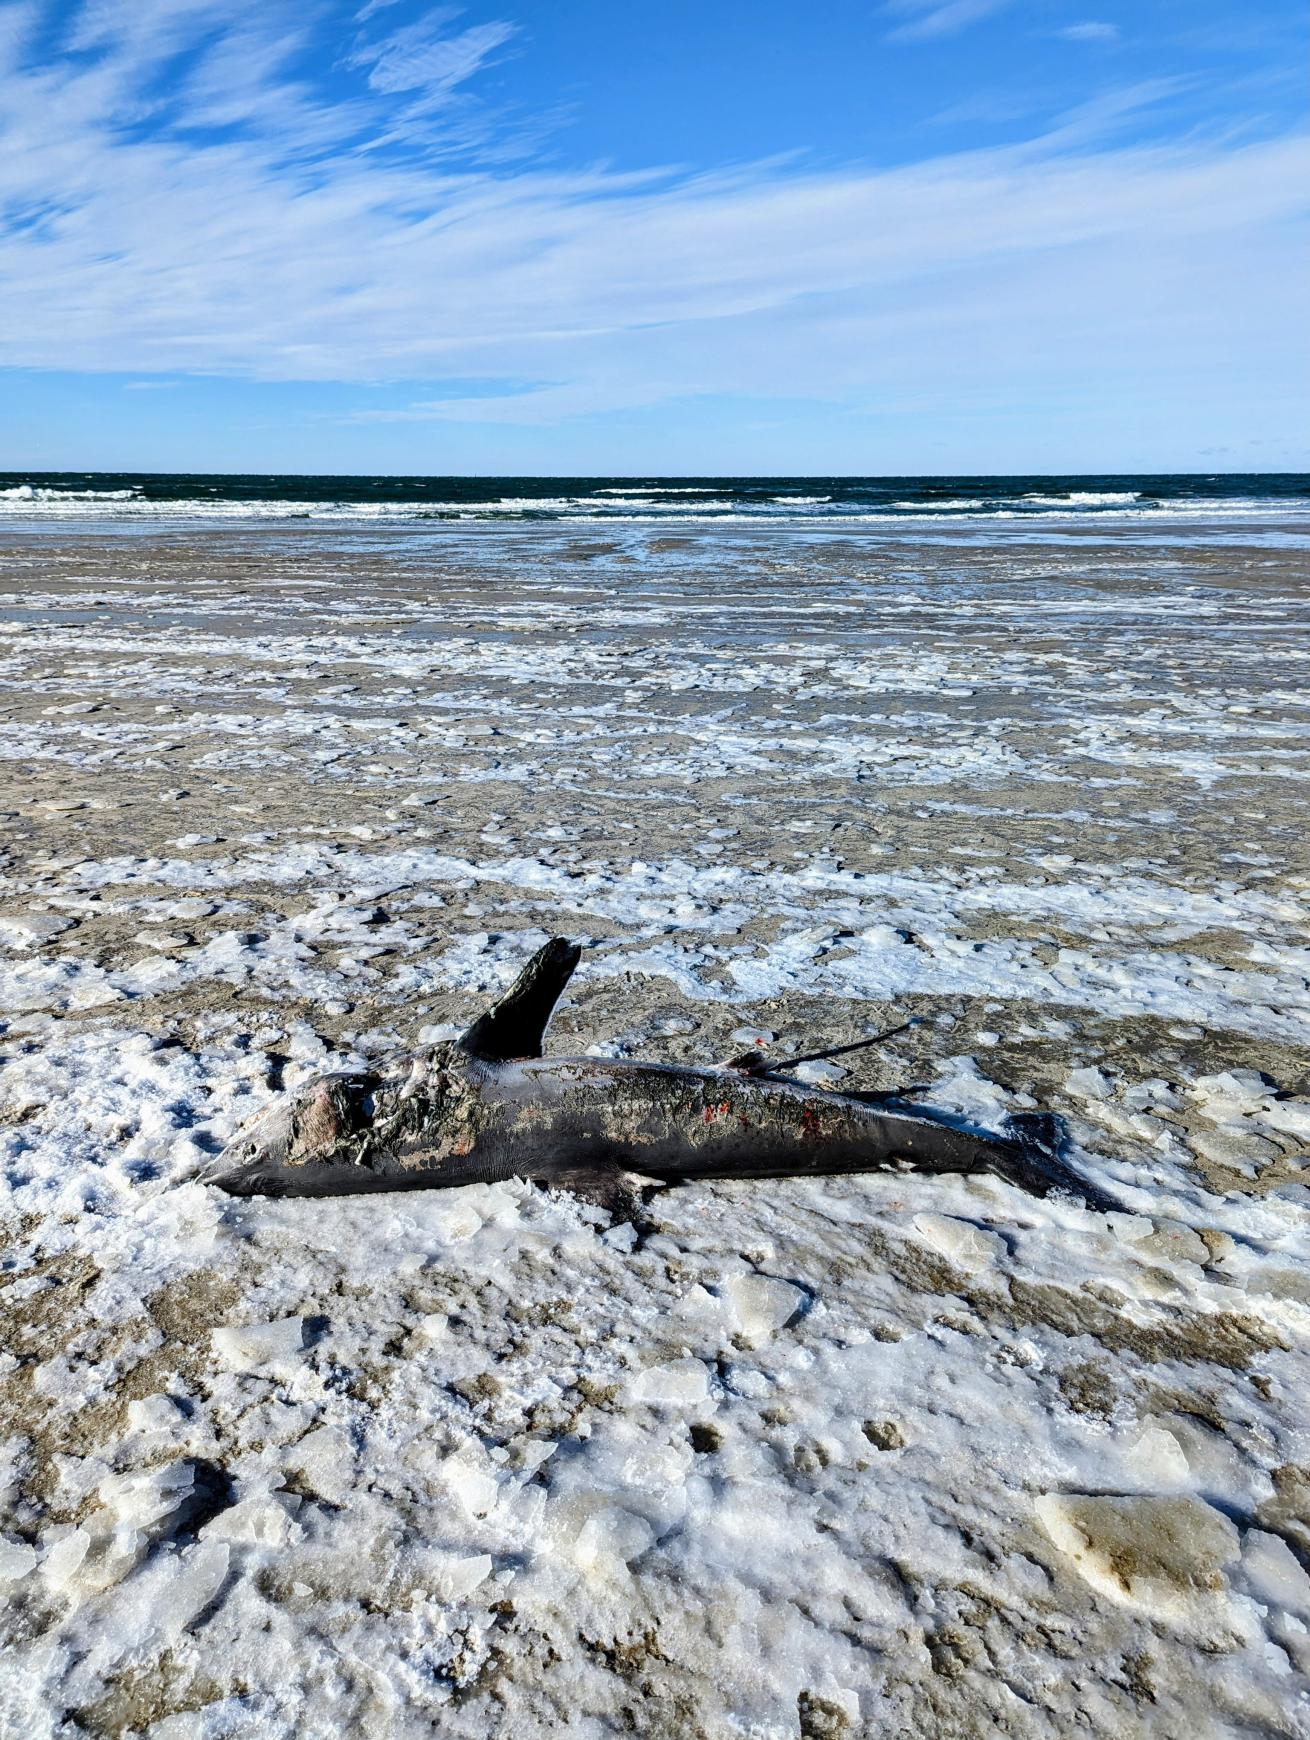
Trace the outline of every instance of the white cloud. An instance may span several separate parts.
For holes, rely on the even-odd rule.
[[[0,78],[19,63],[28,45],[39,18],[38,0],[15,0],[0,12]]]
[[[92,53],[11,72],[0,137],[0,366],[97,370],[149,377],[186,369],[260,379],[478,381],[477,389],[415,392],[413,405],[384,417],[529,425],[705,394],[799,396],[842,406],[982,395],[988,381],[1030,379],[1038,391],[1097,366],[1128,379],[1212,384],[1233,357],[1278,359],[1299,345],[1288,231],[1310,185],[1310,144],[1299,138],[1106,149],[1114,118],[1175,88],[1164,83],[1107,95],[1021,147],[955,154],[891,169],[803,173],[793,162],[700,176],[490,169],[373,144],[406,113],[413,87],[384,82],[328,105],[295,73],[300,11],[266,2],[259,10],[233,8],[221,33],[189,11],[201,53],[187,57],[184,96],[157,97],[156,126],[143,134],[135,25]],[[455,65],[486,64],[486,42],[428,71],[439,87]],[[187,9],[152,0],[154,16],[176,21]],[[359,73],[389,64],[379,52]]]
[[[1064,27],[1056,33],[1067,40],[1083,42],[1109,42],[1117,40],[1120,33],[1118,27],[1112,23],[1100,21],[1084,21]]]
[[[380,40],[357,48],[347,64],[355,68],[366,68],[369,87],[381,93],[419,92],[440,99],[474,76],[516,32],[514,25],[500,20],[472,26],[454,34],[444,33],[452,14],[443,9]]]
[[[898,25],[888,33],[887,41],[910,42],[928,40],[954,34],[1004,8],[1011,0],[890,0],[887,9],[891,14],[909,15],[904,23]]]

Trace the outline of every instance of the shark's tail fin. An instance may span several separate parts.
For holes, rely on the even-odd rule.
[[[1044,1111],[1010,1113],[1007,1122],[1007,1133],[1023,1146],[1058,1160],[1066,1144],[1066,1133],[1062,1119],[1055,1113]]]
[[[1096,1212],[1123,1212],[1122,1204],[1085,1180],[1065,1162],[1063,1152],[1067,1144],[1067,1133],[1063,1120],[1056,1114],[1048,1112],[1012,1113],[1008,1120],[1007,1133],[1014,1145],[1013,1166],[1016,1182],[1035,1194],[1045,1196],[1053,1192],[1081,1199],[1087,1208]]]

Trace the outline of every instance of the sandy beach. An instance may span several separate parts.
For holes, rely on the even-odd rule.
[[[851,535],[716,529],[449,528],[438,543],[382,529],[265,527],[0,536],[0,1153],[0,1494],[0,1730],[30,1736],[659,1734],[667,1737],[1310,1734],[1310,1361],[1310,654],[1304,550],[1213,528],[1203,537]],[[895,1088],[999,1130],[1010,1112],[1049,1108],[1068,1120],[1072,1164],[1126,1204],[1109,1218],[989,1180],[871,1177],[699,1185],[658,1193],[637,1227],[524,1183],[330,1203],[230,1201],[191,1176],[262,1103],[312,1072],[457,1032],[554,933],[587,945],[551,1047],[712,1064],[758,1041],[783,1056],[925,1018],[885,1048],[810,1070],[813,1082]]]

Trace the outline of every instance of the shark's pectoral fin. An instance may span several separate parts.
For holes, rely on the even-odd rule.
[[[642,1210],[652,1194],[668,1187],[668,1181],[604,1163],[556,1173],[541,1181],[548,1189],[566,1191],[572,1195],[599,1206],[612,1215],[615,1221],[639,1221]]]
[[[509,990],[469,1027],[457,1043],[464,1051],[489,1061],[503,1061],[541,1057],[548,1022],[580,959],[581,947],[557,936],[542,947],[529,961]]]
[[[718,1067],[724,1070],[749,1077],[767,1074],[770,1066],[769,1060],[762,1050],[752,1049],[724,1061]]]

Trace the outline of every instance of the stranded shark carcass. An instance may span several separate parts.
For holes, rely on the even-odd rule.
[[[992,1174],[1039,1196],[1062,1191],[1099,1210],[1119,1207],[1071,1170],[1059,1156],[1059,1120],[1040,1114],[1012,1119],[1005,1135],[990,1134],[895,1096],[804,1088],[757,1056],[715,1069],[588,1057],[546,1058],[543,1049],[548,1021],[580,959],[579,947],[556,937],[537,952],[511,988],[459,1037],[405,1056],[388,1067],[321,1075],[276,1100],[244,1127],[205,1174],[206,1181],[237,1195],[314,1196],[457,1186],[519,1178],[588,1191],[627,1173],[654,1184],[706,1179],[760,1178],[879,1171]]]

